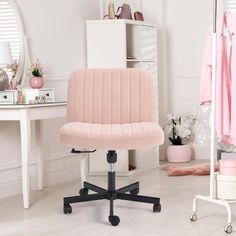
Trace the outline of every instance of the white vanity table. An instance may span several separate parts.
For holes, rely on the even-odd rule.
[[[11,99],[12,97],[16,98],[17,94],[11,95],[13,91],[7,90],[5,94],[0,95],[0,121],[20,121],[21,143],[21,152],[22,174],[22,181],[23,201],[25,209],[29,208],[30,204],[29,194],[30,192],[29,186],[30,186],[29,170],[31,153],[31,132],[34,127],[35,129],[36,147],[35,154],[37,155],[38,167],[38,187],[41,191],[43,188],[43,169],[42,136],[42,120],[58,118],[66,116],[66,102],[53,102],[54,100],[53,92],[47,91],[49,95],[41,94],[38,95],[47,96],[47,100],[51,103],[28,105],[20,105],[14,104],[16,99]],[[28,41],[20,11],[15,0],[0,0],[0,40],[8,42],[10,46],[12,57],[17,63],[17,69],[13,76],[8,70],[8,76],[11,83],[19,88],[27,87],[28,83],[27,78],[27,72],[31,65],[30,54],[28,46]],[[5,62],[0,68],[6,68]],[[31,125],[31,121],[35,121],[35,125]]]
[[[31,104],[23,105],[0,105],[0,121],[20,121],[21,143],[21,152],[22,174],[22,184],[23,200],[24,208],[26,209],[30,207],[30,202],[29,167],[31,152],[31,121],[35,121],[36,147],[36,151],[38,166],[38,189],[41,190],[43,189],[43,165],[42,142],[42,128],[41,121],[46,119],[50,119],[64,117],[66,116],[66,102],[56,102],[52,103],[40,104],[29,105]]]

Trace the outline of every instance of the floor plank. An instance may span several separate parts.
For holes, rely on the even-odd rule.
[[[115,214],[119,215],[121,222],[119,226],[113,227],[107,222],[109,202],[105,200],[96,202],[73,204],[73,213],[65,216],[62,212],[62,197],[77,194],[79,187],[79,181],[75,181],[47,188],[43,192],[37,191],[31,193],[32,205],[29,210],[22,210],[22,196],[17,196],[0,200],[0,236],[52,236],[56,235],[61,236],[87,235],[92,236],[106,236],[110,235],[117,236],[121,235],[172,236],[220,236],[225,235],[223,228],[226,223],[226,213],[225,209],[219,206],[209,204],[205,202],[201,202],[197,222],[190,222],[189,215],[191,212],[193,197],[197,194],[204,194],[208,195],[209,180],[209,176],[202,176],[168,177],[164,171],[157,169],[140,174],[139,176],[121,177],[117,178],[117,187],[125,185],[133,182],[139,179],[141,186],[141,190],[140,194],[161,197],[162,209],[162,213],[152,213],[152,205],[117,200],[115,203]],[[106,188],[106,178],[102,177],[89,177],[89,181]],[[236,235],[235,231],[232,235]]]

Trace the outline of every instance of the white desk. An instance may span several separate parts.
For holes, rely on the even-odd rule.
[[[44,104],[26,105],[0,105],[0,121],[20,121],[21,139],[21,152],[22,174],[22,181],[23,203],[25,209],[29,208],[30,204],[30,200],[29,195],[30,195],[29,174],[29,164],[31,153],[31,122],[29,121],[35,120],[36,147],[36,151],[38,166],[38,186],[39,190],[43,190],[43,168],[42,145],[42,131],[41,120],[57,118],[66,116],[66,102],[57,102],[53,103]]]

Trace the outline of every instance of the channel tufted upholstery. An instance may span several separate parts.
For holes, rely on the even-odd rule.
[[[163,131],[156,122],[155,107],[155,98],[153,82],[150,73],[144,70],[138,69],[86,69],[73,72],[69,80],[68,99],[67,124],[62,127],[60,133],[61,141],[69,146],[74,147],[93,149],[104,149],[111,150],[144,148],[159,145],[163,143],[164,139]]]

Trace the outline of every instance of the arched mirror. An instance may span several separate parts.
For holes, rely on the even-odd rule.
[[[13,61],[14,64],[14,61],[17,65],[15,72],[13,67],[13,70],[8,68],[8,72],[9,78],[14,85],[18,85],[22,84],[24,74],[25,66],[25,42],[24,29],[22,19],[19,11],[17,6],[13,0],[0,0],[0,41],[5,41],[9,42]]]

